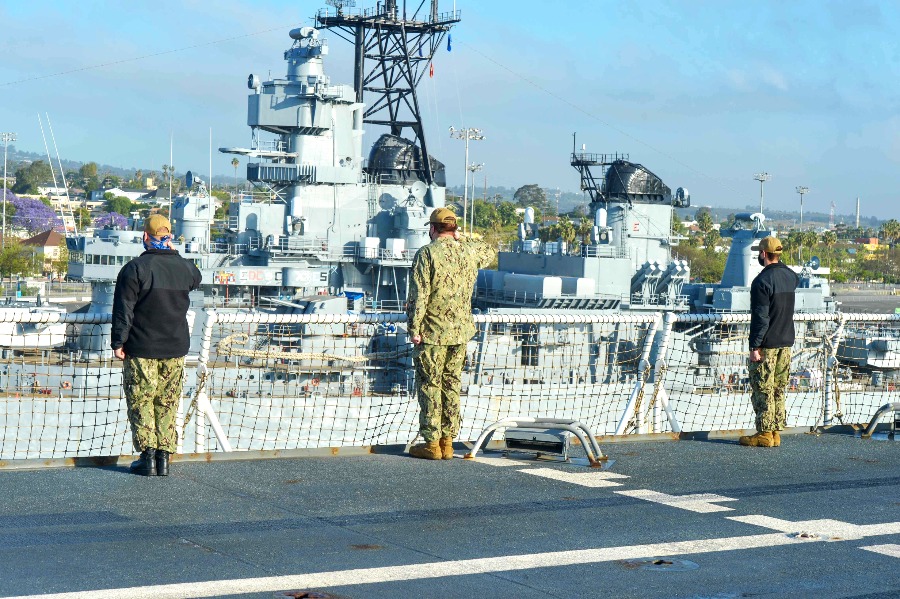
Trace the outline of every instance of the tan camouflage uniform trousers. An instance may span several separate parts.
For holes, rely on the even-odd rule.
[[[772,432],[786,429],[785,391],[789,380],[791,360],[791,348],[787,348],[762,348],[763,358],[761,362],[750,362],[749,369],[752,403],[756,416],[756,429],[760,432]]]
[[[416,379],[418,384],[418,392],[420,433],[426,442],[436,441],[443,437],[456,438],[460,428],[460,397],[461,373],[466,354],[466,345],[433,345],[423,343],[415,348],[414,354]]]
[[[123,373],[129,420],[135,450],[139,452],[149,448],[175,453],[177,446],[176,418],[182,389],[184,367],[184,357],[164,359],[140,358],[126,356]]]
[[[414,355],[418,402],[420,407],[420,434],[427,443],[443,437],[456,438],[460,427],[460,381],[466,353],[466,345],[475,333],[471,302],[474,285],[479,269],[488,266],[496,256],[496,252],[485,243],[464,237],[457,241],[450,237],[440,237],[418,250],[413,261],[407,309],[409,336],[422,335],[423,343],[416,347]]]

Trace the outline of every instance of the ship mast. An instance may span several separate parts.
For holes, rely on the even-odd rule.
[[[432,0],[427,8],[425,0],[411,3],[416,7],[410,13],[405,0],[384,0],[375,7],[359,11],[347,10],[355,6],[355,0],[326,0],[335,9],[321,9],[316,16],[318,26],[332,31],[355,46],[354,81],[357,102],[363,102],[366,95],[370,97],[362,119],[364,123],[389,127],[392,135],[401,136],[406,127],[412,130],[412,142],[420,149],[422,160],[419,169],[423,180],[430,186],[434,181],[424,131],[416,87],[427,71],[434,55],[452,26],[459,21],[460,10],[439,13],[437,0]]]

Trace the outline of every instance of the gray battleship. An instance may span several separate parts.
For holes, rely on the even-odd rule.
[[[444,166],[428,153],[415,88],[446,32],[459,20],[459,12],[440,13],[434,1],[426,13],[407,18],[396,2],[386,2],[375,10],[318,14],[317,25],[353,40],[357,51],[353,86],[332,84],[324,69],[329,47],[318,28],[306,27],[291,30],[285,78],[264,81],[252,74],[248,79],[249,146],[221,148],[223,152],[249,157],[247,177],[257,190],[232,202],[224,232],[212,237],[214,204],[204,183],[191,176],[186,194],[175,199],[170,212],[180,251],[201,268],[206,294],[240,310],[249,309],[236,299],[281,312],[305,314],[399,310],[405,301],[412,254],[427,241],[426,214],[446,201]],[[498,270],[479,272],[473,304],[484,313],[555,313],[579,311],[638,314],[739,312],[748,310],[749,283],[757,271],[753,242],[770,233],[761,214],[738,216],[731,234],[733,241],[724,277],[718,285],[691,284],[689,264],[672,257],[674,208],[690,206],[689,192],[679,187],[674,194],[654,172],[622,155],[573,152],[570,159],[591,199],[592,229],[589,243],[570,249],[563,241],[542,242],[532,212],[527,211],[514,247],[499,252]],[[591,399],[636,386],[643,364],[656,362],[662,350],[660,338],[653,339],[651,352],[641,355],[648,335],[659,333],[648,320],[628,326],[612,321],[583,325],[484,323],[469,345],[462,389],[473,406],[511,393],[516,398],[540,398],[550,403],[574,402],[587,411]],[[405,326],[337,328],[311,324],[258,325],[252,347],[242,347],[224,330],[212,339],[230,398],[259,397],[286,407],[299,396],[347,397],[360,405],[370,393],[409,403],[414,392]],[[699,323],[680,326],[670,344],[693,358],[677,375],[684,396],[725,389],[747,391],[741,325]],[[126,261],[143,252],[139,221],[128,230],[104,229],[89,237],[69,238],[71,276],[93,283],[93,313],[109,313],[116,273]],[[71,359],[84,364],[65,391],[75,397],[99,381],[119,400],[120,369],[109,361],[108,324],[83,324],[76,340],[65,345]],[[823,323],[804,323],[803,342],[792,371],[819,380]],[[827,284],[807,273],[798,296],[804,311],[833,311]],[[363,126],[388,126],[364,160],[362,156]],[[334,366],[369,354],[394,355],[362,368]],[[249,364],[269,369],[256,379],[240,377],[240,368]],[[204,296],[197,294],[194,333],[202,329]],[[45,379],[56,389],[65,375],[49,367]],[[198,384],[190,372],[186,387],[189,394]],[[307,357],[328,354],[327,363]]]
[[[713,443],[620,443],[614,472],[543,461],[486,460],[412,463],[388,447],[351,447],[360,440],[341,438],[342,425],[369,414],[379,427],[414,422],[407,358],[390,359],[345,373],[343,367],[299,357],[326,346],[333,354],[405,348],[406,336],[316,325],[257,330],[251,350],[236,350],[235,336],[219,339],[209,385],[237,429],[252,432],[252,442],[234,436],[234,450],[276,449],[287,458],[266,464],[207,453],[178,456],[168,483],[115,473],[115,460],[73,460],[76,465],[103,463],[114,468],[72,468],[65,471],[4,472],[4,565],[0,569],[3,596],[130,597],[251,596],[255,597],[640,596],[896,596],[898,544],[896,454],[891,446],[840,436],[786,435],[781,450],[738,451],[711,433]],[[247,170],[260,192],[233,203],[224,236],[212,238],[212,202],[203,183],[195,180],[171,208],[180,250],[202,267],[208,295],[243,310],[243,299],[295,312],[381,310],[403,300],[410,253],[422,244],[419,219],[443,199],[442,168],[428,154],[420,129],[407,141],[398,122],[362,162],[355,119],[381,121],[361,100],[364,89],[378,86],[362,67],[367,56],[399,45],[381,37],[403,34],[400,57],[379,61],[390,68],[433,54],[434,42],[459,16],[438,14],[436,1],[422,19],[407,19],[392,0],[360,13],[342,14],[344,2],[332,0],[336,13],[319,13],[318,24],[348,32],[358,45],[355,88],[329,86],[322,70],[323,42],[312,29],[295,31],[288,78],[264,83],[251,77],[250,120],[255,135],[275,135],[229,151],[260,159]],[[481,311],[508,314],[582,312],[636,315],[635,326],[578,326],[483,324],[470,346],[465,376],[464,423],[515,405],[571,414],[600,411],[612,388],[629,389],[637,376],[637,351],[650,333],[647,315],[744,311],[753,269],[752,246],[767,231],[759,214],[738,218],[727,275],[718,285],[691,284],[688,265],[670,256],[672,204],[690,201],[684,189],[674,195],[647,168],[614,155],[596,189],[591,242],[571,253],[561,242],[542,243],[530,213],[512,250],[500,252],[500,271],[480,273],[475,302]],[[0,379],[11,399],[4,403],[2,459],[41,458],[40,469],[59,456],[116,456],[130,452],[119,368],[105,357],[104,325],[88,322],[52,360],[2,364]],[[93,283],[95,314],[108,313],[116,271],[141,251],[139,222],[131,230],[108,229],[70,240],[72,275]],[[679,330],[677,339],[697,360],[679,373],[687,397],[704,388],[702,367],[721,375],[738,366],[718,362],[710,347],[740,333],[699,323]],[[825,286],[807,273],[802,302],[804,310],[834,310]],[[16,431],[77,430],[48,444]],[[869,341],[847,345],[848,356],[866,361]],[[55,392],[48,402],[23,392],[31,385]],[[573,153],[573,162],[603,163],[608,159]],[[377,443],[407,442],[408,428]],[[197,386],[194,368],[188,368],[187,395]],[[698,431],[716,428],[715,414]],[[245,323],[226,332],[249,333]],[[329,419],[327,431],[313,421]],[[150,567],[120,567],[124,561]]]

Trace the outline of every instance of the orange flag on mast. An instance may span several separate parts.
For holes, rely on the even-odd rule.
[[[433,78],[434,74],[434,66],[432,62],[430,65],[429,75]]]

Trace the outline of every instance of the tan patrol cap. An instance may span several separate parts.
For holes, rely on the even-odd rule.
[[[160,214],[153,214],[144,220],[144,231],[149,234],[158,237],[165,235],[171,234],[171,223],[166,217]]]
[[[768,236],[761,240],[759,247],[760,250],[768,253],[775,254],[780,254],[783,252],[783,248],[781,242],[776,238],[772,236]]]
[[[447,208],[436,208],[431,214],[429,220],[429,224],[444,224],[455,225],[457,222],[456,214]]]

